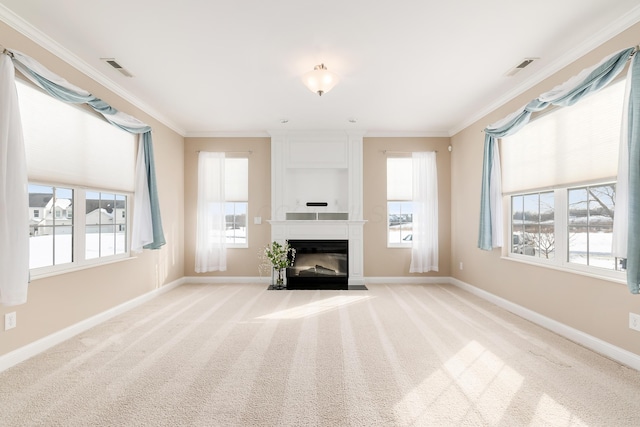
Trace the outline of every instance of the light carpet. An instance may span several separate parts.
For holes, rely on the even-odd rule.
[[[187,284],[179,287],[67,341],[0,374],[0,426],[520,426],[640,426],[640,372],[621,365],[573,343],[451,285],[370,284],[368,291],[267,291],[263,284]]]

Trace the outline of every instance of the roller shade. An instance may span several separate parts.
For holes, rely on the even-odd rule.
[[[412,183],[413,179],[412,170],[412,157],[405,157],[391,158],[387,158],[387,200],[396,201],[402,201],[413,200],[413,196]]]
[[[23,127],[29,181],[51,182],[128,192],[133,192],[136,150],[136,137],[110,124],[93,113],[78,106],[59,101],[26,84],[16,80]]]
[[[501,139],[502,185],[503,194],[510,194],[532,190],[549,189],[613,178],[617,176],[618,153],[624,93],[624,82],[617,82],[569,107],[559,108],[532,121],[514,135]]]
[[[225,200],[228,202],[248,202],[248,158],[225,158]]]

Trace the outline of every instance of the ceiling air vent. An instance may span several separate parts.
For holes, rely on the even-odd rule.
[[[531,57],[529,58],[524,58],[521,62],[506,73],[506,76],[513,76],[528,66],[532,63],[539,58]]]
[[[122,74],[127,77],[133,77],[133,75],[127,70],[123,67],[113,58],[101,58],[101,60],[105,62],[113,68]]]

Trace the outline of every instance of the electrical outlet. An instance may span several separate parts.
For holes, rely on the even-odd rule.
[[[463,262],[459,262],[459,270],[463,270]]]
[[[5,316],[5,331],[12,329],[16,327],[16,312],[12,312],[10,313],[6,313]]]
[[[632,313],[630,311],[629,316],[629,328],[638,331],[640,331],[640,314]]]

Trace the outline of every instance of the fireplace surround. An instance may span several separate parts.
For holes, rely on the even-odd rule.
[[[346,274],[339,276],[341,289],[356,289],[364,286],[363,263],[363,227],[365,222],[362,217],[362,151],[363,133],[352,131],[271,131],[271,217],[270,221],[272,240],[282,243],[296,241],[316,241],[318,248],[336,241],[346,242],[345,254]],[[294,277],[287,277],[287,288],[291,288],[291,278],[295,289],[298,275]],[[317,265],[332,270],[337,270],[318,261]],[[327,277],[313,279],[318,282],[329,281]],[[327,276],[331,271],[320,269]],[[317,269],[315,262],[312,267]]]

